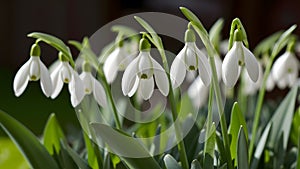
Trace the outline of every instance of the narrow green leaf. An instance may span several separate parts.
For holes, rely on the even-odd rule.
[[[224,20],[225,19],[221,18],[217,20],[214,24],[209,31],[209,34],[210,40],[214,46],[217,51],[219,51],[219,47],[221,39],[222,39],[221,34],[222,29],[223,29],[224,24]]]
[[[280,135],[283,131],[283,146],[286,151],[286,149],[287,145],[291,127],[294,112],[296,99],[297,94],[298,86],[294,86],[290,91],[288,95],[286,96],[277,109],[269,122],[272,126],[271,133],[268,144],[269,147],[274,148],[275,144],[275,143],[279,141]]]
[[[204,152],[204,162],[203,160],[204,166],[202,166],[206,169],[213,169],[214,167],[213,163],[214,155],[215,146],[216,140],[216,136],[215,131],[216,133],[215,123],[212,123],[212,125],[210,129],[208,129],[206,136],[208,137],[205,143]]]
[[[145,166],[152,169],[160,169],[160,166],[158,164],[145,148],[134,138],[130,136],[125,134],[118,130],[104,124],[96,123],[92,123],[91,126],[95,133],[95,136],[100,139],[107,144],[112,152],[120,156],[121,159],[131,168],[136,169],[145,168]],[[127,145],[125,146],[122,145]]]
[[[161,125],[157,125],[159,126],[157,127],[154,139],[150,149],[150,154],[154,155],[159,154],[160,150],[160,143],[161,145],[160,141],[161,137],[160,138],[161,130]]]
[[[295,113],[293,119],[292,124],[291,135],[290,133],[291,141],[295,144],[293,145],[298,145],[299,133],[298,128],[299,130],[300,124],[300,108],[299,106]]]
[[[167,169],[182,169],[182,168],[177,162],[171,155],[167,154],[166,156],[165,154],[164,161],[165,165]]]
[[[52,113],[49,117],[46,125],[44,130],[43,137],[43,143],[45,147],[51,155],[53,155],[55,151],[58,155],[59,153],[61,148],[60,146],[60,142],[61,140],[65,141],[66,140],[63,132],[58,122],[54,113]]]
[[[276,142],[274,152],[275,154],[274,158],[273,162],[274,160],[274,166],[272,167],[277,168],[283,168],[285,156],[285,150],[283,144],[283,131],[280,135],[278,142]]]
[[[298,134],[299,132],[298,137],[298,149],[297,162],[297,169],[299,169],[300,167],[300,126],[298,129]]]
[[[59,51],[60,51],[68,57],[71,64],[75,66],[74,61],[72,57],[72,55],[69,48],[63,41],[56,37],[52,35],[47,34],[39,32],[34,32],[27,35],[27,36],[32,38],[36,38],[38,42],[39,41],[42,41],[50,45],[55,48]]]
[[[226,164],[226,157],[227,153],[226,155],[224,144],[221,136],[218,132],[216,135],[216,141],[217,145],[220,155],[220,162],[221,166],[222,164]]]
[[[256,57],[258,57],[260,55],[267,54],[265,53],[269,54],[271,53],[269,53],[280,36],[281,36],[282,32],[283,31],[279,31],[271,35],[263,40],[255,47],[254,52],[253,52]]]
[[[86,149],[88,156],[88,164],[94,169],[99,169],[99,166],[102,166],[101,157],[97,156],[96,152],[98,148],[98,146],[94,147],[93,143],[92,142],[89,138],[87,134],[84,132],[83,132],[85,144]]]
[[[113,25],[111,29],[113,32],[117,32],[120,33],[124,36],[127,37],[129,37],[140,34],[135,30],[129,27],[122,25],[114,25],[114,27]]]
[[[254,158],[252,162],[251,163],[251,169],[257,169],[259,162],[260,159],[263,152],[264,152],[265,146],[267,142],[269,135],[269,134],[271,130],[271,124],[268,124],[265,129],[258,143],[254,154]]]
[[[240,126],[242,126],[244,131],[245,137],[246,135],[246,140],[248,140],[248,132],[246,122],[243,114],[241,111],[237,102],[236,101],[233,105],[231,115],[231,119],[229,129],[229,134],[230,134],[232,138],[230,146],[230,151],[233,159],[237,159],[236,158],[237,154],[236,153],[237,141],[240,128]],[[235,160],[235,165],[237,165],[237,161]]]
[[[85,161],[70,147],[66,144],[62,142],[60,143],[62,143],[62,147],[68,154],[80,169],[91,169]]]
[[[191,165],[191,169],[202,169],[200,164],[198,160],[194,159],[196,160],[193,160]]]
[[[5,113],[4,111],[0,110],[0,125],[13,141],[18,147],[19,149],[30,164],[32,168],[53,169],[58,169],[58,165],[55,161],[39,141],[30,130],[29,130],[19,122],[12,117]]]
[[[236,148],[237,160],[237,169],[249,169],[248,158],[248,148],[246,136],[244,132],[243,126],[240,126],[240,128],[238,136],[238,143]]]
[[[272,56],[276,56],[286,44],[287,43],[290,36],[295,29],[296,29],[297,25],[293,25],[281,35],[278,40],[275,44],[272,51]]]
[[[110,162],[110,153],[106,151],[104,153],[104,158],[103,169],[111,169]]]

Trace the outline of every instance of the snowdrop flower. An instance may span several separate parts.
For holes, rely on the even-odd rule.
[[[91,73],[91,68],[89,64],[90,63],[84,62],[82,68],[83,66],[83,71],[80,75],[80,79],[82,80],[84,84],[84,88],[85,94],[89,94],[93,93],[93,95],[98,104],[102,106],[103,107],[104,107],[108,104],[107,103],[105,91],[103,87],[98,80],[94,78],[94,77]]]
[[[291,87],[296,83],[298,76],[298,61],[294,53],[290,51],[287,51],[276,60],[273,66],[271,73],[274,80],[279,88],[282,89],[288,86]]]
[[[36,81],[40,80],[40,84],[43,92],[48,98],[51,95],[52,91],[52,85],[49,72],[45,65],[41,62],[40,57],[40,47],[36,44],[32,45],[30,56],[31,55],[30,59],[20,68],[16,75],[14,79],[13,88],[16,96],[19,97],[25,90],[28,84],[28,81]]]
[[[140,41],[140,48],[139,46],[140,51],[139,55],[129,64],[124,73],[122,79],[122,90],[124,95],[130,97],[134,95],[138,90],[144,100],[148,100],[152,96],[154,88],[154,80],[153,76],[155,77],[155,81],[158,88],[163,95],[167,96],[169,92],[169,88],[168,79],[166,73],[159,63],[152,58],[150,54],[150,43],[143,37]]]
[[[243,82],[243,90],[246,95],[252,95],[256,93],[260,88],[263,80],[263,69],[261,64],[259,62],[259,73],[258,80],[255,82],[253,82],[246,71],[244,70],[242,74],[242,77],[244,81]]]
[[[273,90],[275,86],[275,83],[272,76],[272,73],[270,74],[269,75],[266,82],[266,90],[269,91]]]
[[[207,57],[200,51],[196,45],[195,40],[195,36],[194,32],[190,29],[188,29],[185,34],[185,45],[184,47],[179,53],[174,60],[171,66],[170,73],[173,88],[176,88],[181,85],[185,78],[186,74],[186,70],[189,71],[197,71],[198,68],[200,78],[204,84],[204,85],[208,86],[210,84],[211,78],[211,71]]]
[[[200,78],[201,77],[197,77],[194,81],[189,87],[187,92],[193,103],[193,104],[197,109],[202,107],[206,104],[208,97],[209,91],[209,87],[205,86]]]
[[[247,73],[252,81],[256,82],[258,80],[259,72],[259,66],[258,62],[252,52],[245,47],[242,42],[243,38],[242,34],[240,30],[236,30],[234,36],[235,39],[232,47],[226,55],[223,61],[222,68],[222,78],[226,86],[232,88],[236,83],[240,74],[240,68],[245,65]]]
[[[51,78],[53,86],[53,92],[51,96],[52,99],[56,98],[61,91],[64,83],[68,83],[68,87],[71,97],[71,102],[73,107],[75,107],[83,100],[84,96],[84,85],[78,74],[69,64],[69,62],[62,52],[59,53],[59,57],[60,63],[54,69],[52,73],[51,74]]]
[[[134,58],[132,54],[128,54],[125,49],[123,45],[123,42],[121,41],[118,47],[109,55],[104,63],[103,70],[108,83],[112,83],[115,79],[117,75],[118,71],[123,71],[133,59]]]

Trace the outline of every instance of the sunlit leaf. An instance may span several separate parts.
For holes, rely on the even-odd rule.
[[[0,111],[0,125],[13,141],[18,147],[31,166],[32,168],[53,169],[58,169],[58,165],[55,161],[47,151],[46,149],[34,135],[34,134],[19,122],[1,110]]]
[[[65,137],[63,132],[58,122],[54,113],[50,115],[44,130],[43,137],[43,142],[45,147],[52,156],[54,154],[54,150],[57,154],[59,153],[61,148],[60,146],[60,142],[61,140],[65,140]]]

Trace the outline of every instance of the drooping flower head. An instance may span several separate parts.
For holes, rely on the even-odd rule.
[[[245,71],[244,70],[242,74],[243,82],[243,93],[245,93],[247,95],[252,95],[256,93],[261,87],[261,86],[263,79],[263,69],[261,64],[259,62],[259,76],[257,81],[256,82],[252,81],[247,72]],[[272,86],[267,86],[270,87]]]
[[[197,77],[194,81],[190,86],[187,91],[188,95],[191,99],[191,102],[192,100],[194,107],[198,109],[204,106],[207,102],[209,91],[209,87],[204,85],[200,77]]]
[[[152,96],[154,88],[154,79],[155,77],[155,82],[158,88],[163,95],[167,96],[169,92],[169,88],[168,79],[166,73],[160,64],[152,58],[150,54],[150,50],[151,46],[147,39],[143,38],[140,40],[140,44],[139,48],[140,52],[138,56],[129,64],[124,73],[122,79],[122,90],[124,95],[130,97],[134,95],[138,90],[144,100],[148,100]]]
[[[181,85],[184,80],[186,75],[186,71],[196,71],[198,70],[201,81],[202,80],[203,84],[207,86],[210,84],[211,78],[211,71],[207,57],[200,51],[195,42],[196,40],[193,30],[189,29],[188,29],[185,34],[185,45],[184,47],[179,53],[174,60],[171,66],[170,73],[173,88],[176,88]]]
[[[119,43],[118,41],[118,46],[107,58],[104,63],[103,70],[108,83],[112,83],[115,79],[117,75],[118,71],[124,71],[125,69],[132,60],[133,60],[134,56],[135,55],[127,53],[123,44],[123,40],[122,39]]]
[[[84,96],[84,85],[77,72],[70,66],[68,58],[61,52],[59,52],[59,57],[60,63],[56,66],[51,74],[51,78],[53,86],[53,92],[51,96],[52,99],[56,98],[62,89],[63,88],[63,84],[66,83],[68,84],[68,88],[71,96],[71,102],[73,107],[76,107],[82,100]]]
[[[288,85],[288,87],[292,87],[296,82],[298,77],[299,64],[294,52],[291,51],[287,51],[277,59],[274,64],[271,73],[272,77],[274,81],[280,89],[286,88]]]
[[[223,61],[222,68],[222,78],[226,86],[230,87],[231,88],[235,85],[238,79],[240,74],[240,70],[242,66],[245,66],[247,74],[248,74],[251,80],[255,82],[258,80],[259,72],[259,67],[258,62],[252,52],[244,46],[243,42],[243,36],[241,30],[237,29],[234,33],[234,42],[232,47],[228,52],[225,57]]]
[[[83,82],[85,94],[89,94],[93,93],[93,95],[98,104],[104,107],[107,105],[107,101],[105,91],[103,87],[99,81],[92,75],[91,71],[91,67],[89,63],[88,62],[84,62],[82,66],[83,71],[80,75],[80,77]]]
[[[15,77],[14,80],[13,86],[15,94],[17,97],[21,95],[25,90],[28,84],[28,81],[36,81],[40,80],[40,84],[43,92],[48,98],[51,95],[52,91],[52,83],[50,77],[50,75],[46,66],[41,62],[40,57],[40,48],[38,44],[33,44],[31,50],[30,55],[30,59],[20,68]]]

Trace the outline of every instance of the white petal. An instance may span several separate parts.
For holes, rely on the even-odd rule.
[[[140,90],[142,98],[145,100],[147,100],[152,96],[154,89],[154,80],[152,76],[151,78],[147,79],[140,79],[140,85],[139,85],[141,90]]]
[[[92,74],[90,73],[92,72],[82,72],[79,77],[80,77],[80,78],[82,81],[84,85],[84,90],[86,94],[90,94],[93,90],[93,83],[94,83]]]
[[[125,70],[125,71],[122,78],[122,85],[121,85],[123,93],[125,96],[128,95],[128,94],[132,89],[135,83],[136,79],[135,80],[137,73],[137,65],[139,58],[140,57],[138,57],[134,59],[128,66]]]
[[[61,72],[62,67],[62,63],[61,61],[59,65],[57,65],[57,66],[50,75],[53,87],[53,91],[51,95],[52,100],[53,99],[56,98],[62,89],[63,85],[63,81],[62,80],[60,70]]]
[[[287,82],[289,87],[292,87],[296,84],[298,76],[298,71],[294,71],[290,73],[287,75],[287,78],[288,82]]]
[[[186,42],[186,46],[183,48],[187,48],[186,49],[184,53],[184,61],[186,65],[186,69],[189,70],[190,70],[190,66],[193,66],[196,70],[197,68],[197,58],[198,52],[197,54],[196,47],[197,49],[195,42]]]
[[[205,105],[207,101],[208,93],[209,88],[204,85],[200,78],[201,77],[197,77],[188,89],[188,91],[187,92],[192,101],[196,109],[200,108]]]
[[[279,57],[274,63],[272,69],[272,73],[271,71],[274,81],[277,82],[281,80],[279,79],[282,79],[286,73],[285,65],[285,61],[287,57],[287,53],[285,53],[285,54]]]
[[[118,71],[119,59],[118,61],[119,48],[118,48],[112,52],[107,58],[103,66],[103,70],[107,81],[109,84],[113,82],[115,79],[117,75]]]
[[[32,58],[32,60],[30,66],[29,72],[29,76],[30,80],[34,80],[35,81],[39,80],[40,76],[40,65],[39,67],[41,60],[40,62],[40,57],[36,57],[34,56],[30,58]]]
[[[152,58],[151,58],[153,65],[155,81],[158,88],[163,95],[166,96],[169,94],[169,83],[167,75],[165,71],[162,67],[157,61]],[[184,69],[183,71],[185,71]]]
[[[93,93],[94,97],[98,104],[103,107],[106,107],[107,103],[107,99],[104,88],[103,87],[100,83],[99,81],[94,78],[93,79],[93,88],[94,86]]]
[[[18,97],[23,93],[27,86],[29,78],[29,70],[31,61],[31,57],[18,71],[15,76],[13,85],[14,91],[16,96]]]
[[[235,42],[233,46],[230,50],[226,55],[223,61],[222,68],[222,78],[226,86],[230,87],[231,88],[235,85],[238,79],[239,75],[239,70],[238,59],[239,59],[236,52],[236,47],[237,49]]]
[[[272,74],[269,74],[268,78],[267,79],[266,86],[266,90],[269,91],[273,90],[275,86],[275,83],[273,79]]]
[[[46,66],[40,61],[39,60],[40,72],[40,83],[42,90],[46,97],[48,97],[52,94],[53,88],[52,83],[49,72]]]
[[[62,67],[60,73],[61,73],[61,77],[63,82],[68,83],[71,81],[72,81],[72,73],[73,69],[69,64],[68,62],[62,62]]]
[[[257,60],[250,50],[243,46],[241,47],[243,47],[245,66],[247,71],[249,75],[252,80],[252,81],[256,82],[258,80],[259,74],[259,65]]]
[[[170,76],[173,88],[176,88],[181,85],[185,78],[186,74],[186,69],[184,61],[184,58],[186,47],[184,47],[175,58],[171,66],[170,72]]]
[[[69,86],[69,91],[71,95],[71,102],[73,107],[76,107],[83,99],[85,94],[84,91],[84,85],[78,74],[73,69],[72,72],[72,78],[71,83],[70,81],[68,88]]]
[[[138,88],[139,88],[140,78],[136,75],[134,78],[134,84],[130,91],[129,90],[128,96],[131,97],[135,94]]]
[[[218,78],[219,83],[222,77],[222,61],[220,57],[218,56],[216,56],[214,57],[216,69]]]
[[[140,58],[138,62],[138,75],[140,76],[144,74],[145,75],[147,75],[147,78],[151,78],[149,77],[153,76],[153,64],[151,60],[152,57],[150,56],[150,52],[140,52],[139,57]]]
[[[209,62],[207,57],[196,47],[195,50],[196,48],[197,55],[199,59],[199,67],[198,65],[199,75],[200,77],[205,86],[209,86],[209,85],[211,81],[211,70]]]
[[[285,77],[284,77],[278,81],[277,80],[277,85],[279,89],[283,89],[287,87],[287,82],[288,80],[286,75]]]

